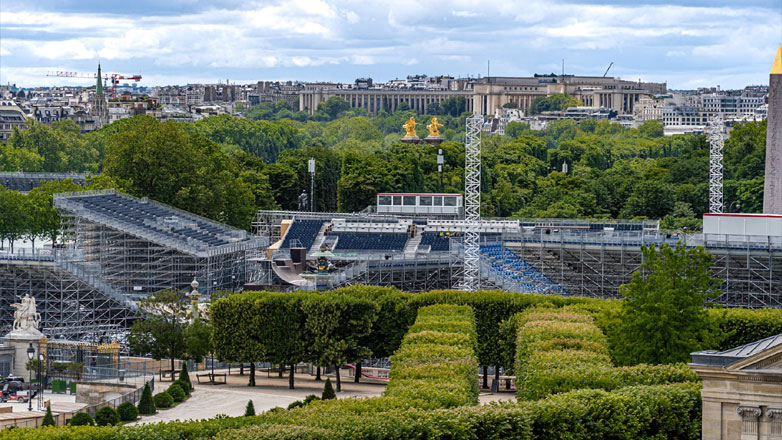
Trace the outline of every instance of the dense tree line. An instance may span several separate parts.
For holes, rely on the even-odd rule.
[[[446,142],[439,146],[401,144],[402,124],[412,116],[417,117],[417,134],[425,138],[432,115],[418,115],[403,104],[394,114],[381,110],[377,116],[369,117],[363,109],[351,108],[342,98],[332,98],[322,104],[314,115],[296,115],[284,104],[265,103],[244,111],[247,118],[219,115],[191,123],[159,122],[147,115],[121,120],[89,134],[79,134],[76,126],[68,121],[50,126],[32,122],[23,130],[15,130],[6,146],[0,146],[0,168],[6,171],[101,172],[121,190],[139,196],[144,196],[247,229],[256,209],[297,209],[298,195],[310,189],[307,159],[316,158],[314,206],[317,211],[358,211],[373,203],[376,192],[440,191],[440,180],[436,162],[437,150],[441,148],[445,157],[443,191],[463,192],[464,124],[463,103],[453,99],[431,108],[444,126],[441,132]],[[694,229],[700,226],[700,215],[708,209],[709,144],[705,136],[687,135],[664,137],[662,124],[650,120],[634,130],[601,119],[552,121],[545,130],[532,131],[526,123],[514,122],[507,125],[505,135],[483,135],[482,213],[488,217],[637,218],[663,219],[665,227]],[[735,125],[725,147],[725,204],[729,211],[758,212],[762,204],[766,122]],[[549,98],[546,105],[561,106],[568,96]]]

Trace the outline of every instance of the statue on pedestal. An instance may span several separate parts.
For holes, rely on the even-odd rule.
[[[438,118],[434,116],[431,120],[430,124],[425,127],[429,130],[429,135],[427,136],[433,138],[437,138],[441,137],[439,131],[439,127],[440,127],[444,126],[438,122]]]
[[[406,131],[406,133],[405,137],[417,137],[415,126],[417,125],[413,117],[411,117],[404,125],[403,123],[403,127]]]
[[[15,308],[14,314],[13,331],[21,330],[22,331],[31,331],[38,332],[38,326],[41,319],[40,314],[36,312],[35,298],[25,294],[20,303],[14,303],[10,305]]]

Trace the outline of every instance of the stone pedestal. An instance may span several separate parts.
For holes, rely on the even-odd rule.
[[[34,359],[38,357],[40,348],[40,340],[45,336],[37,330],[31,329],[23,331],[17,330],[7,334],[3,339],[6,346],[13,348],[13,361],[11,369],[14,376],[24,377],[25,382],[29,381],[29,372],[25,367],[28,361],[27,354],[28,346],[32,343],[35,353]]]
[[[421,142],[420,138],[416,136],[405,136],[401,138],[401,143],[417,144]]]
[[[439,145],[444,141],[442,137],[440,136],[427,136],[424,140],[427,144],[434,145]]]

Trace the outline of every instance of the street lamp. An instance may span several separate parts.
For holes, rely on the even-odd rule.
[[[28,388],[28,410],[32,412],[32,400],[31,402],[32,394],[32,365],[30,365],[29,381]],[[28,361],[32,361],[35,355],[35,350],[31,341],[26,352],[28,359]]]
[[[442,149],[439,149],[437,159],[438,169],[440,176],[440,193],[443,193],[444,189],[443,188],[443,172],[444,158]]]
[[[38,357],[39,361],[38,368],[39,392],[40,402],[45,401],[43,400],[44,386],[47,380],[43,380],[42,377],[43,376],[42,372],[44,360],[44,356],[41,352],[40,345],[39,343],[39,353]]]
[[[315,164],[315,159],[311,158],[308,162],[308,171],[310,175],[311,184],[309,201],[310,203],[310,212],[314,212],[314,186]]]

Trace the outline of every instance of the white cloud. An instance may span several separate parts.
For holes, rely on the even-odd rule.
[[[120,13],[68,13],[19,4],[8,10],[0,3],[0,26],[4,35],[0,49],[0,75],[21,74],[16,68],[47,66],[54,62],[66,66],[89,58],[136,65],[145,78],[156,78],[169,71],[172,75],[203,75],[221,69],[288,69],[290,79],[303,70],[345,64],[345,69],[338,70],[349,78],[320,77],[324,80],[348,80],[369,71],[387,78],[417,73],[475,74],[484,70],[485,60],[491,59],[499,74],[516,75],[551,70],[546,65],[568,57],[570,65],[602,71],[611,59],[617,62],[614,73],[682,78],[681,72],[697,72],[697,78],[709,78],[709,72],[740,65],[744,70],[763,67],[773,58],[773,47],[766,47],[762,42],[777,41],[781,30],[777,12],[736,4],[734,7],[706,7],[667,5],[582,4],[575,0],[506,0],[501,2],[476,3],[468,0],[454,0],[430,7],[416,0],[270,0],[244,3],[241,10],[215,3],[213,8],[180,15],[150,15],[137,17]],[[355,66],[384,66],[382,71]],[[420,72],[411,72],[408,66],[415,65]]]

